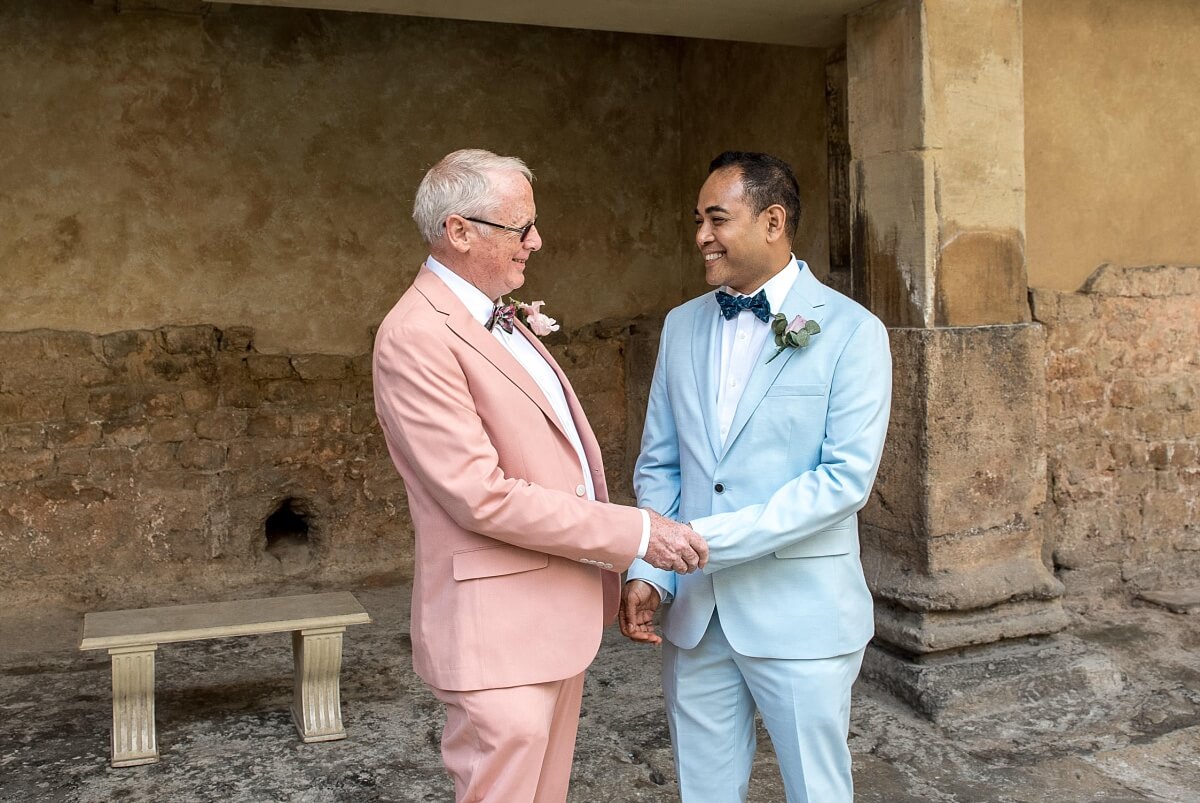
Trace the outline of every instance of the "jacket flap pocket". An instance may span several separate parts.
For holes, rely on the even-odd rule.
[[[780,384],[771,386],[766,393],[767,396],[820,396],[825,394],[827,387],[823,384]]]
[[[857,530],[847,523],[841,523],[774,552],[776,557],[782,559],[830,556],[848,554],[856,550]]]
[[[548,565],[548,554],[532,551],[509,545],[480,548],[453,554],[453,577],[458,581],[511,574],[543,568]]]

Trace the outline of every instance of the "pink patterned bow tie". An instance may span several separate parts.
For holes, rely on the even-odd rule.
[[[516,309],[515,305],[511,303],[506,304],[501,301],[496,303],[491,315],[485,325],[488,330],[492,331],[495,325],[499,324],[502,329],[507,333],[512,334],[514,327],[514,320]]]

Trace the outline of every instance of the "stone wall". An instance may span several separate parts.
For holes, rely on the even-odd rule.
[[[1049,495],[1042,513],[1053,561],[1069,592],[1080,604],[1091,595],[1186,582],[1191,585],[1200,569],[1200,306],[1200,267],[1156,267],[1125,269],[1104,265],[1093,274],[1079,293],[1033,290],[1034,315],[1047,330],[1046,375],[1048,398],[1047,452]]]
[[[369,353],[352,357],[324,354],[259,354],[252,329],[191,326],[95,335],[45,330],[0,335],[0,530],[0,598],[10,605],[50,597],[116,606],[204,596],[275,583],[335,583],[412,570],[412,533],[403,487],[390,462],[373,411]],[[653,344],[653,326],[607,322],[555,338],[548,344],[575,384],[602,445],[614,497],[629,500],[631,430],[638,432],[643,394],[628,391],[627,371],[641,371],[633,384],[645,388],[652,361],[625,359],[629,341]]]

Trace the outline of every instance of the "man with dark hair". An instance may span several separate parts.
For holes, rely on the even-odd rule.
[[[694,213],[707,283],[721,288],[671,310],[664,325],[634,482],[639,504],[691,525],[709,544],[709,560],[700,573],[681,575],[634,561],[622,597],[621,630],[637,642],[664,643],[663,686],[683,803],[745,802],[755,745],[754,714],[759,711],[775,747],[789,803],[849,803],[853,798],[848,733],[851,689],[873,630],[872,602],[859,557],[857,511],[866,503],[878,468],[890,410],[891,364],[886,328],[865,308],[820,283],[790,251],[800,209],[797,181],[787,164],[763,153],[726,152],[713,161]],[[653,615],[662,605],[662,638],[654,630]]]

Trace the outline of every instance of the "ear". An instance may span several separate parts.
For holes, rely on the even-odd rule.
[[[445,220],[445,233],[444,238],[451,248],[457,252],[465,254],[470,250],[467,221],[459,215],[453,214]]]
[[[768,243],[774,243],[785,237],[787,218],[786,210],[781,205],[777,204],[773,204],[763,211],[766,227],[766,235]]]

